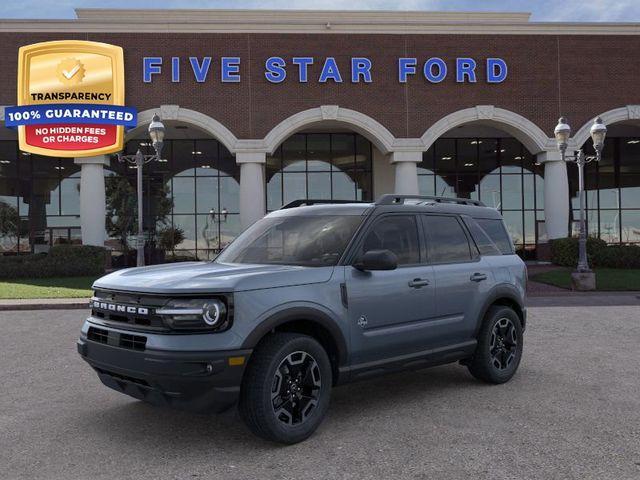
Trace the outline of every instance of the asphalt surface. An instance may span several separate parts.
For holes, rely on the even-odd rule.
[[[105,388],[75,351],[75,341],[84,311],[0,312],[0,479],[196,479],[201,478],[240,479],[446,479],[450,478],[533,479],[640,479],[640,306],[595,306],[586,307],[532,307],[530,313],[523,362],[514,380],[502,386],[486,386],[475,381],[462,366],[451,365],[410,373],[403,373],[334,389],[328,418],[314,436],[304,443],[288,447],[269,444],[251,436],[234,410],[218,416],[195,415],[150,406]]]

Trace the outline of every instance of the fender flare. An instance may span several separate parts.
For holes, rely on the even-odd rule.
[[[476,337],[481,327],[482,322],[488,310],[494,302],[500,299],[507,299],[517,304],[522,313],[520,316],[523,330],[525,329],[526,323],[526,308],[519,292],[515,286],[508,284],[501,284],[494,287],[489,293],[484,303],[479,316],[475,332]]]
[[[324,312],[315,308],[310,307],[296,306],[279,311],[271,315],[259,323],[259,324],[247,337],[243,343],[241,348],[246,349],[251,349],[255,348],[261,339],[271,331],[279,326],[291,321],[304,320],[315,323],[327,330],[332,337],[336,345],[338,353],[338,365],[342,366],[347,363],[348,355],[347,343],[344,334],[334,319]]]

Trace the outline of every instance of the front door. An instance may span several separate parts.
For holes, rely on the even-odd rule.
[[[422,241],[415,214],[389,214],[377,218],[364,234],[354,258],[358,258],[366,251],[380,249],[391,250],[398,258],[398,268],[390,271],[361,271],[351,266],[345,266],[345,280],[347,289],[352,351],[352,366],[356,369],[370,363],[420,351],[427,348],[429,327],[428,323],[435,316],[434,293],[435,286],[433,268],[425,264],[424,249],[420,247]]]

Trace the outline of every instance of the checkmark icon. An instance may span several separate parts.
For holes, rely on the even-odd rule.
[[[69,71],[65,70],[62,70],[62,72],[66,79],[70,79],[79,71],[80,67],[80,65],[76,65],[74,68]]]

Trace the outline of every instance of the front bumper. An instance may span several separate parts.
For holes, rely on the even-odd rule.
[[[77,349],[82,358],[94,368],[103,384],[117,391],[153,404],[200,412],[221,412],[236,403],[239,395],[242,378],[251,350],[201,351],[183,351],[147,349],[141,351],[128,348],[121,348],[119,340],[120,332],[116,330],[109,330],[108,340],[96,341],[89,339],[84,330],[77,342]],[[244,358],[242,364],[238,364],[240,356]]]

